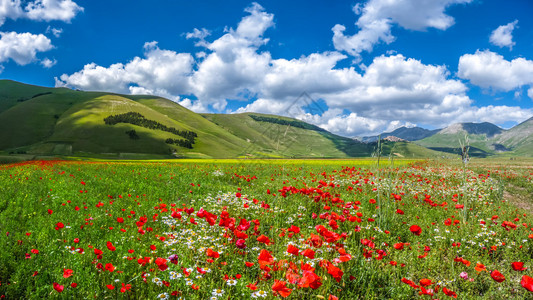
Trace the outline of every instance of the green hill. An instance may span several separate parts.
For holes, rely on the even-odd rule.
[[[171,157],[173,152],[179,156],[192,157],[235,157],[246,143],[193,112],[169,100],[157,97],[120,95],[98,92],[85,92],[59,88],[44,88],[3,80],[0,83],[0,107],[4,110],[0,111],[0,149],[11,152],[22,152],[38,155],[58,154],[69,155],[82,155],[105,154],[112,156],[127,157],[131,153],[140,153],[160,155]],[[148,118],[169,127],[197,132],[198,136],[192,149],[167,144],[165,140],[169,138],[180,138],[168,132],[146,128],[132,124],[122,123],[111,126],[104,123],[104,117],[128,112],[137,112]],[[139,139],[131,139],[126,132],[134,129]]]
[[[238,157],[269,158],[287,157],[304,158],[337,158],[370,156],[376,149],[377,143],[365,143],[333,134],[316,126],[291,118],[254,113],[234,114],[197,114],[172,101],[160,97],[143,95],[124,95],[101,92],[88,92],[59,88],[40,87],[7,80],[0,80],[0,152],[30,156],[82,156],[112,158],[168,158],[177,157],[200,158],[233,158]],[[443,155],[412,143],[402,142],[383,142],[382,154],[403,157],[433,157]],[[118,121],[105,123],[105,119],[110,117]]]
[[[361,157],[370,155],[370,149],[369,145],[347,138],[335,135],[313,125],[291,118],[255,113],[244,113],[240,114],[202,114],[205,118],[225,129],[232,134],[248,142],[248,146],[242,149],[240,156],[245,157]]]
[[[505,132],[499,135],[494,138],[494,143],[498,145],[503,145],[507,149],[512,150],[512,154],[523,156],[533,156],[533,117],[519,124]]]

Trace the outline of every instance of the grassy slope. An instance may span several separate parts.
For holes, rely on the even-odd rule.
[[[0,90],[7,88],[14,91],[13,96],[0,99],[2,107],[6,108],[0,114],[0,149],[6,149],[30,145],[44,140],[53,134],[55,125],[59,118],[68,110],[72,107],[91,98],[101,95],[103,93],[91,93],[79,92],[66,89],[58,89],[44,88],[26,85],[10,81],[0,81]],[[53,93],[31,98],[38,93],[49,93]],[[15,101],[20,98],[29,99],[22,102]]]
[[[163,142],[168,138],[179,138],[170,133],[159,130],[153,130],[130,124],[105,125],[103,119],[109,115],[130,112],[139,112],[148,119],[155,120],[167,126],[182,129],[181,124],[143,105],[124,97],[112,95],[105,95],[79,104],[71,108],[58,121],[54,133],[49,140],[58,143],[72,144],[73,152],[86,151],[96,153],[118,153],[122,152],[145,153],[168,154],[171,147]],[[130,139],[125,132],[131,129],[135,130],[141,139],[136,140]]]
[[[176,149],[178,153],[190,157],[235,157],[245,144],[243,140],[231,135],[202,117],[167,99],[147,96],[123,96],[97,92],[83,92],[66,89],[43,88],[0,79],[0,105],[3,109],[0,113],[0,149],[10,149],[21,148],[31,153],[44,153],[67,154],[71,152],[114,153],[127,152],[142,153],[169,154],[169,148]],[[165,144],[164,140],[169,137],[180,138],[169,133],[157,130],[152,130],[129,124],[119,124],[112,126],[104,126],[103,118],[113,114],[122,113],[135,110],[148,118],[178,129],[191,130],[198,133],[197,143],[192,150]],[[137,140],[131,140],[124,132],[134,128],[141,138]],[[40,93],[52,93],[33,98],[31,97]],[[25,99],[22,103],[19,99]]]
[[[499,136],[495,137],[495,142],[500,143],[513,150],[511,154],[515,154],[521,156],[533,156],[533,118],[532,118],[512,128]]]
[[[248,142],[249,146],[242,150],[242,155],[262,156],[315,157],[337,157],[360,156],[368,156],[370,153],[367,145],[359,143],[347,138],[340,137],[325,131],[311,130],[272,123],[256,121],[250,117],[251,114],[255,115],[272,117],[286,120],[295,121],[294,119],[283,117],[253,113],[244,113],[242,114],[204,114],[204,117],[212,121],[236,136],[240,137]]]
[[[458,154],[460,151],[460,141],[465,142],[465,137],[464,133],[446,134],[437,133],[437,134],[421,140],[413,142],[421,146],[436,150]],[[482,135],[468,134],[470,149],[469,153],[473,156],[478,156],[482,157],[490,155],[494,153],[490,146],[492,143],[491,139],[487,139],[485,135]]]
[[[189,157],[195,153],[201,157],[204,154],[213,157],[234,157],[238,155],[242,148],[247,146],[245,141],[238,137],[233,135],[220,127],[199,115],[167,99],[157,97],[143,96],[125,96],[158,112],[182,123],[185,129],[195,131],[199,136],[193,150],[189,151]]]
[[[389,155],[392,153],[397,156],[401,157],[410,158],[439,158],[443,156],[450,156],[449,154],[438,151],[435,151],[422,146],[416,144],[412,142],[392,142],[384,141],[382,148],[382,155]]]
[[[27,85],[19,83],[14,81],[8,80],[0,80],[0,113],[1,113],[13,106],[19,104],[21,100],[26,100],[38,94],[52,91],[54,89],[31,85]]]

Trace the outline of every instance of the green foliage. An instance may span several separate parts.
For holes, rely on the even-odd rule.
[[[123,114],[113,115],[109,116],[104,119],[105,124],[110,125],[114,125],[120,123],[127,123],[151,129],[155,129],[164,131],[169,132],[182,137],[186,139],[189,142],[187,143],[192,149],[192,144],[195,143],[194,139],[198,136],[194,131],[179,130],[173,127],[168,127],[156,121],[147,119],[144,116],[137,112],[128,112]]]
[[[137,134],[135,130],[131,130],[124,132],[129,135],[130,139],[136,140],[140,138],[139,137]]]
[[[270,123],[290,126],[309,130],[320,131],[325,131],[325,130],[317,126],[293,119],[291,120],[278,117],[261,116],[261,115],[250,114],[249,116],[256,121],[261,122],[265,122]]]

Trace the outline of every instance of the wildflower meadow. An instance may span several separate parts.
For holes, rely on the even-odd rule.
[[[533,188],[533,168],[526,165],[500,167],[480,164],[468,166],[448,162],[403,160],[381,163],[368,160],[249,160],[206,160],[143,162],[104,162],[36,161],[0,166],[0,299],[280,299],[506,299],[533,299],[533,218],[525,206],[517,205],[506,190],[509,184],[527,192]]]

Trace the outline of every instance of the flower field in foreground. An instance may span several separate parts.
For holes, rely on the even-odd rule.
[[[526,188],[532,186],[533,168],[466,168],[434,162],[421,162],[382,168],[350,161],[339,163],[299,163],[179,162],[124,163],[50,162],[43,161],[0,166],[0,299],[34,298],[97,299],[275,299],[472,299],[533,299],[533,221],[528,212],[516,208],[503,196],[505,183],[512,182]]]

